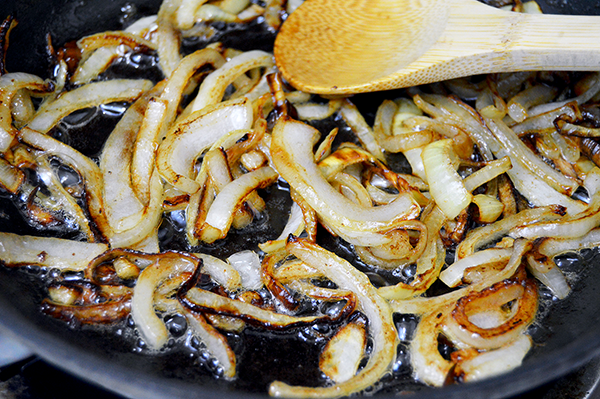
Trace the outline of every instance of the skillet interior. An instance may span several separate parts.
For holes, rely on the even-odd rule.
[[[191,359],[186,360],[181,354],[160,353],[156,356],[146,356],[135,353],[130,345],[112,334],[98,329],[69,329],[64,323],[42,315],[37,308],[44,294],[39,289],[37,276],[1,267],[0,272],[0,323],[30,345],[38,354],[52,363],[90,381],[130,397],[212,397],[217,393],[224,397],[264,397],[265,393],[254,386],[225,383],[201,373]],[[552,305],[552,311],[534,332],[534,339],[538,343],[525,360],[523,366],[503,376],[472,384],[448,387],[441,390],[419,389],[413,397],[443,398],[476,397],[497,398],[509,396],[537,386],[580,366],[600,352],[600,337],[596,332],[600,327],[600,290],[596,282],[600,280],[600,257],[593,250],[582,255],[575,266],[582,275],[573,292],[567,299]],[[45,34],[51,33],[54,44],[59,45],[87,34],[103,30],[120,28],[117,16],[123,15],[122,6],[133,5],[141,16],[155,12],[160,0],[138,0],[68,1],[4,0],[0,5],[0,17],[14,12],[20,23],[11,36],[8,64],[9,71],[26,71],[47,77],[47,64],[44,53]],[[569,3],[550,1],[543,5],[545,12],[593,14],[600,14],[600,9],[591,2],[571,0]],[[0,230],[19,230],[18,218],[12,209],[0,209]],[[357,103],[378,104],[381,99],[380,94],[371,94],[357,99]],[[396,396],[393,392],[383,391],[378,396]],[[236,43],[227,43],[235,48]]]

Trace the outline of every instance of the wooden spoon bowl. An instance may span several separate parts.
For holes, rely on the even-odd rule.
[[[286,79],[297,88],[305,91],[324,94],[345,94],[393,89],[478,74],[527,70],[576,70],[585,71],[600,70],[600,17],[528,14],[500,10],[472,0],[307,0],[284,23],[276,39],[274,52],[278,67]]]

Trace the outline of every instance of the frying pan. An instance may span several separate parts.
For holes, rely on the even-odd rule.
[[[198,359],[176,350],[160,352],[151,356],[138,352],[136,345],[118,335],[128,335],[127,328],[69,328],[65,323],[43,315],[38,307],[45,294],[38,275],[41,271],[33,269],[26,272],[0,267],[0,323],[3,329],[18,337],[40,356],[52,364],[84,379],[125,396],[137,398],[205,398],[217,396],[222,398],[265,397],[267,383],[275,378],[310,379],[314,364],[309,347],[300,343],[289,343],[274,335],[267,344],[262,337],[248,333],[245,357],[253,362],[239,362],[239,381],[227,382],[213,378],[197,365]],[[549,299],[542,301],[543,308],[551,307],[551,311],[531,328],[535,344],[522,366],[504,375],[479,382],[433,389],[405,382],[396,384],[403,389],[414,392],[413,398],[504,398],[532,389],[581,366],[600,353],[600,255],[594,249],[562,259],[564,268],[581,275],[568,299],[554,303]],[[155,13],[161,0],[1,0],[0,5],[0,18],[12,13],[20,22],[11,35],[8,63],[8,71],[22,71],[47,76],[49,64],[44,49],[47,33],[51,33],[53,44],[60,45],[90,33],[122,27],[118,16],[129,15],[134,18]],[[585,0],[565,2],[549,0],[540,4],[545,12],[571,14],[600,14],[599,4]],[[28,228],[6,198],[0,198],[0,230],[29,233]],[[244,33],[223,39],[226,45],[243,49],[250,47],[270,48],[273,38],[262,34],[248,37]],[[378,104],[382,97],[380,93],[356,97],[357,104]],[[377,393],[377,397],[397,397],[392,383],[390,388]]]

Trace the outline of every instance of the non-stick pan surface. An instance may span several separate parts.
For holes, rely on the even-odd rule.
[[[269,349],[261,346],[260,340],[255,341],[253,350],[263,353],[256,358],[261,360],[264,371],[251,370],[257,365],[241,365],[240,373],[255,381],[228,382],[217,380],[202,372],[193,359],[171,351],[166,351],[150,356],[138,353],[128,340],[120,338],[115,329],[69,328],[65,323],[43,315],[38,309],[44,294],[40,289],[38,271],[25,272],[0,267],[0,325],[27,343],[36,353],[53,364],[85,379],[128,397],[147,398],[181,397],[205,398],[219,396],[223,398],[266,397],[265,387],[281,369],[290,368],[301,370],[303,364],[312,362],[300,347],[287,347],[282,343],[273,355],[274,363],[268,365]],[[553,303],[549,300],[542,302],[552,310],[533,328],[532,335],[536,344],[521,367],[507,374],[480,382],[437,389],[421,388],[414,385],[403,385],[415,391],[414,398],[503,398],[525,391],[565,374],[600,354],[600,258],[595,251],[587,251],[564,260],[566,267],[580,274],[574,290],[566,300]],[[55,44],[60,45],[90,33],[122,27],[119,18],[129,12],[135,17],[156,13],[160,0],[45,0],[2,0],[0,4],[0,18],[12,13],[21,22],[11,35],[8,63],[8,71],[25,71],[48,77],[48,64],[45,54],[46,33],[50,33]],[[600,14],[600,5],[585,0],[565,2],[552,0],[541,4],[547,13]],[[0,204],[0,231],[26,231],[15,210],[3,200]],[[265,49],[271,46],[272,38],[256,36],[249,40],[237,33],[227,45],[244,49],[259,44]],[[394,397],[398,394],[392,388],[378,393],[379,397]],[[367,104],[380,95],[365,96]]]

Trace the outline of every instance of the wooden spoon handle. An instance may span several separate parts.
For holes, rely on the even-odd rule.
[[[445,30],[438,42],[416,60],[395,73],[370,83],[370,90],[382,90],[428,83],[458,77],[488,73],[533,70],[570,70],[591,71],[600,70],[600,17],[524,14],[498,10],[476,2],[460,0],[454,0]]]

